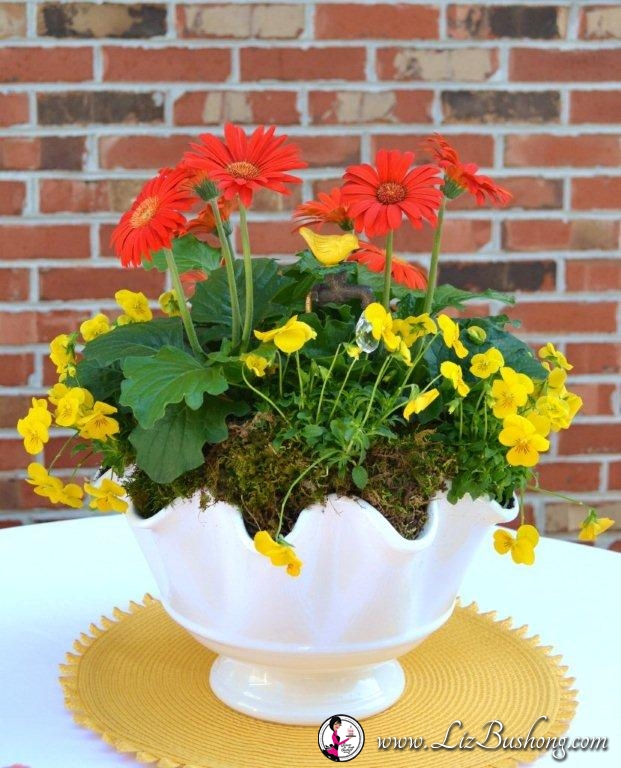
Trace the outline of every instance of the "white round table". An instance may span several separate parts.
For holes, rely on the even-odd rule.
[[[39,524],[0,531],[0,768],[17,764],[34,768],[114,768],[139,764],[129,756],[118,754],[93,733],[74,724],[64,705],[57,669],[76,637],[115,606],[126,608],[130,600],[140,601],[147,591],[157,597],[157,589],[123,516],[107,516],[65,522]],[[530,631],[564,657],[578,688],[579,707],[567,736],[570,743],[575,738],[608,737],[607,751],[569,751],[565,763],[572,768],[618,768],[621,764],[621,729],[617,707],[621,701],[621,626],[618,591],[621,581],[621,555],[611,552],[543,538],[537,549],[537,562],[533,567],[515,566],[509,556],[501,557],[492,550],[491,537],[482,547],[460,590],[463,604],[476,600],[481,610],[497,610],[499,619],[512,615],[515,625],[529,624]],[[541,767],[559,764],[548,752],[535,763]],[[404,757],[404,768],[416,759]]]

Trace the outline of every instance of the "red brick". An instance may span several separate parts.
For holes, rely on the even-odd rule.
[[[581,260],[577,261],[569,260],[566,265],[566,281],[567,289],[571,291],[602,291],[621,290],[621,262],[617,259],[600,259],[596,260]]]
[[[584,178],[576,178],[572,180],[571,208],[576,209],[588,210],[597,209],[621,209],[621,196],[619,192],[621,181],[619,177],[603,177],[591,176]]]
[[[510,79],[514,81],[539,82],[581,82],[610,80],[612,73],[621,71],[621,49],[577,50],[565,51],[525,48],[512,49],[510,56]]]
[[[7,3],[0,3],[0,38],[21,37],[25,37],[27,32],[26,27],[26,3],[9,2]]]
[[[447,135],[448,140],[458,152],[462,160],[469,163],[473,162],[480,166],[491,166],[494,162],[494,138],[491,136],[467,134]],[[374,155],[379,148],[396,149],[403,151],[415,151],[417,164],[430,162],[432,158],[421,146],[421,142],[430,134],[421,134],[391,135],[376,135],[371,137],[371,148]]]
[[[569,430],[562,431],[559,436],[559,454],[565,455],[619,453],[621,449],[621,423],[607,423],[604,428],[601,424],[573,424]]]
[[[400,39],[437,39],[439,30],[439,10],[431,6],[416,6],[401,4],[381,4],[363,5],[352,3],[318,5],[316,9],[315,22],[315,35],[317,39],[375,39],[379,38]]]
[[[81,170],[85,145],[84,137],[58,137],[26,138],[16,137],[0,138],[0,169],[21,170],[51,169],[56,170]]]
[[[49,82],[54,83],[86,81],[92,78],[92,60],[93,54],[90,48],[63,47],[45,48],[38,47],[22,48],[12,48],[6,47],[0,50],[0,81],[9,83],[16,82]]]
[[[0,520],[0,529],[7,529],[13,527],[20,526],[25,523],[21,520],[9,519]]]
[[[34,343],[38,341],[36,325],[36,314],[30,311],[13,313],[5,312],[0,312],[0,338],[3,344],[21,344]]]
[[[613,398],[616,388],[611,384],[577,384],[570,381],[569,386],[570,390],[580,396],[583,401],[583,406],[580,411],[580,414],[585,416],[608,415],[614,415]]]
[[[231,70],[230,52],[224,49],[204,48],[200,49],[170,48],[147,49],[143,48],[103,47],[104,67],[104,80],[124,82],[223,82],[229,77]]]
[[[621,10],[618,5],[602,5],[582,8],[580,12],[580,37],[584,39],[592,39],[596,40],[607,39],[621,39]]]
[[[275,213],[280,212],[285,212],[289,215],[294,208],[302,202],[302,197],[300,185],[291,188],[291,194],[286,195],[278,193],[268,189],[261,189],[256,191],[253,196],[252,207],[254,211],[269,212]]]
[[[47,344],[51,339],[60,334],[76,332],[80,324],[90,313],[78,310],[72,311],[64,309],[62,310],[50,310],[37,314],[36,320],[38,340],[43,343]]]
[[[230,4],[190,5],[177,8],[177,28],[180,36],[191,38],[220,38],[243,39],[253,38],[266,39],[296,39],[302,34],[305,24],[305,9],[303,4],[256,4],[244,3]]]
[[[166,35],[166,6],[162,4],[139,3],[125,4],[110,2],[97,3],[89,2],[47,3],[39,3],[37,18],[37,35],[46,37],[67,38],[147,38]]]
[[[515,122],[520,123],[544,123],[559,122],[561,105],[559,91],[530,91],[476,90],[451,90],[440,93],[444,124],[474,123],[478,124]]]
[[[517,530],[521,524],[525,524],[536,525],[533,506],[529,504],[524,504],[523,509],[523,521],[519,511],[514,520],[504,523],[506,522],[501,523],[503,527],[507,527],[513,530]]]
[[[3,363],[0,367],[0,386],[12,386],[27,385],[29,377],[34,373],[34,356],[29,353],[21,353],[19,354],[3,354]]]
[[[16,215],[22,213],[24,204],[26,191],[24,183],[19,181],[0,181],[0,214],[5,215]]]
[[[378,77],[382,80],[390,80],[472,82],[485,82],[498,70],[498,51],[494,49],[470,48],[446,49],[423,49],[409,47],[399,47],[381,48],[376,52]]]
[[[600,464],[594,463],[562,462],[549,463],[545,462],[538,466],[539,481],[542,488],[559,492],[579,492],[594,491],[599,490]]]
[[[0,94],[0,126],[8,126],[27,123],[29,119],[29,113],[28,96],[24,93],[9,93],[7,94]]]
[[[621,489],[621,461],[617,461],[615,462],[611,462],[609,466],[609,478],[608,485],[610,489],[618,490]]]
[[[41,298],[45,300],[76,299],[111,299],[117,290],[124,288],[143,291],[147,297],[154,299],[164,290],[164,274],[154,270],[148,272],[140,269],[104,268],[97,267],[86,270],[55,268],[44,268],[40,270]]]
[[[578,303],[568,300],[567,302],[557,301],[530,303],[521,301],[518,306],[506,308],[505,312],[513,319],[522,320],[520,332],[531,333],[604,333],[616,331],[616,312],[617,308],[615,302]]]
[[[588,167],[601,165],[616,167],[621,161],[621,142],[619,136],[605,134],[574,136],[555,136],[538,134],[525,136],[511,135],[506,138],[505,163],[508,167],[536,166],[553,167],[559,166],[580,167]]]
[[[489,221],[483,220],[460,220],[448,218],[443,229],[442,238],[442,253],[475,253],[485,246],[491,239],[491,225]],[[434,231],[430,226],[426,225],[421,229],[416,229],[405,224],[395,232],[395,246],[397,251],[428,254],[431,249]]]
[[[516,4],[507,6],[500,5],[488,6],[480,4],[449,5],[447,16],[449,37],[457,39],[487,39],[506,38],[555,39],[566,36],[567,13],[566,9],[545,5],[541,7],[520,5]]]
[[[7,429],[15,429],[18,420],[26,415],[31,405],[32,395],[2,395],[0,398],[0,428]]]
[[[0,272],[0,301],[19,301],[27,300],[29,295],[30,272],[25,269],[2,269]]]
[[[291,222],[250,222],[249,228],[253,255],[268,255],[283,254],[292,255],[304,247],[299,234],[291,232]],[[237,250],[241,253],[241,243],[238,231],[237,236]]]
[[[568,360],[574,367],[572,373],[577,375],[582,374],[608,374],[621,372],[621,345],[614,343],[596,343],[589,341],[588,343],[572,344],[567,344],[566,355]]]
[[[443,257],[440,264],[439,283],[447,283],[461,289],[477,292],[491,289],[513,293],[517,291],[553,291],[556,286],[556,263],[550,260],[510,261],[505,258],[495,261],[479,258],[466,262],[453,262]]]
[[[143,180],[99,180],[43,179],[40,183],[40,210],[45,213],[62,212],[125,211],[139,191],[143,184]]]
[[[241,81],[277,80],[282,81],[315,80],[365,80],[365,70],[366,50],[361,47],[346,48],[346,54],[341,47],[304,49],[296,48],[264,48],[249,47],[241,49]]]
[[[358,163],[360,159],[360,136],[321,136],[319,137],[296,137],[295,142],[300,148],[303,159],[312,167],[331,166],[344,169],[347,165]]]
[[[200,91],[185,93],[176,100],[174,106],[174,120],[177,125],[221,125],[228,121],[238,124],[274,124],[283,125],[298,124],[300,120],[297,104],[297,93],[293,91],[272,91],[250,92],[228,91]]]
[[[20,469],[26,466],[29,460],[31,461],[25,451],[21,440],[3,438],[0,443],[0,471]]]
[[[309,110],[311,123],[322,124],[404,123],[417,123],[432,122],[431,112],[433,96],[433,91],[405,91],[400,90],[379,92],[359,91],[314,91],[309,94]]]
[[[87,468],[96,468],[100,466],[101,462],[101,454],[94,454],[90,457],[86,459],[86,453],[71,454],[72,443],[68,445],[55,463],[55,469],[71,469],[76,467],[79,462],[83,461],[82,467]],[[52,438],[45,446],[43,454],[43,464],[48,467],[50,462],[63,447],[70,435],[69,434],[65,437],[60,437]]]
[[[609,551],[620,552],[621,552],[621,539],[616,539],[618,540],[613,541],[607,548]]]
[[[570,122],[575,123],[601,123],[606,124],[621,123],[621,96],[619,91],[575,91],[571,93],[570,110]]]
[[[504,178],[494,176],[494,181],[512,193],[513,197],[511,202],[507,207],[520,209],[558,209],[562,207],[563,189],[563,182],[559,179],[547,179],[539,177],[512,177]],[[464,209],[471,210],[480,209],[471,195],[465,193],[450,203],[450,208],[460,210]]]
[[[520,220],[503,222],[503,246],[510,250],[525,251],[558,250],[570,249],[575,250],[589,250],[594,249],[613,250],[618,247],[619,237],[619,222],[598,220],[591,221],[583,220],[570,222],[558,220]]]
[[[188,151],[190,142],[198,140],[196,136],[186,135],[177,135],[164,137],[154,136],[126,136],[111,136],[100,139],[99,147],[101,167],[107,169],[123,168],[134,169],[149,169],[154,172],[161,167],[176,165],[181,159],[184,152]]]
[[[77,226],[60,224],[55,226],[13,225],[0,227],[0,259],[64,258],[88,258],[90,250],[89,233],[89,228],[83,225]]]

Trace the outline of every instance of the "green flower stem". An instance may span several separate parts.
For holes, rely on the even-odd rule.
[[[392,269],[393,242],[394,234],[393,230],[389,230],[387,236],[385,249],[386,253],[384,273],[383,298],[383,306],[388,312],[390,301],[391,291]]]
[[[368,420],[379,384],[392,360],[394,356],[389,355],[384,362],[379,372],[373,387],[366,412],[360,427],[361,430]],[[347,449],[348,453],[351,445],[351,441]]]
[[[332,420],[331,419],[337,407],[350,375],[355,365],[358,361],[356,358],[353,358],[348,368],[345,376],[329,415],[328,420]]]
[[[242,351],[246,351],[249,343],[252,329],[253,315],[253,270],[247,219],[247,211],[240,199],[239,206],[240,226],[242,245],[245,281],[245,311],[241,347]]]
[[[181,316],[182,321],[191,347],[197,357],[202,358],[205,356],[203,351],[199,343],[194,326],[191,319],[177,268],[172,251],[166,248],[165,253],[167,266],[172,278],[173,288]]]
[[[428,282],[423,309],[423,313],[431,313],[433,298],[437,282],[438,266],[440,251],[442,230],[445,210],[446,198],[443,197],[438,213],[437,225],[434,233]]]
[[[541,488],[538,484],[534,486],[527,486],[526,490],[548,495],[557,498],[562,499],[583,507],[587,508],[589,512],[594,511],[594,508],[582,501],[564,494]]]
[[[237,347],[240,341],[240,309],[234,270],[233,263],[233,257],[223,223],[216,199],[212,199],[210,203],[213,213],[224,259],[231,303],[232,315],[232,344],[233,348]]]
[[[303,382],[302,374],[299,357],[299,352],[296,352],[295,355],[297,371],[300,391],[300,406],[303,407],[305,398]]]
[[[325,390],[328,380],[329,380],[335,364],[340,350],[341,344],[339,343],[336,350],[331,363],[330,367],[322,385],[315,419],[318,420],[321,412],[321,408],[323,401]]]
[[[268,403],[272,408],[278,412],[287,423],[289,423],[289,420],[282,410],[266,395],[258,389],[249,383],[244,371],[242,367],[242,377],[244,381],[248,388]]]
[[[443,377],[440,373],[426,385],[424,389],[420,390],[417,396],[419,396],[423,394],[427,391],[432,388],[433,384],[437,381]],[[402,402],[397,405],[391,408],[385,415],[381,417],[380,421],[382,421],[390,416],[395,412],[400,409],[404,407],[405,403]],[[400,386],[399,393],[404,389],[406,382],[405,382]],[[406,398],[406,401],[410,398]]]
[[[49,465],[47,469],[48,473],[52,470],[55,464],[63,453],[69,444],[78,437],[79,433],[77,432],[70,436],[63,444],[53,458]]]

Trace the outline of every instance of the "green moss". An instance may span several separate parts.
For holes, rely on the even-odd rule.
[[[205,490],[205,507],[210,496],[235,505],[241,509],[248,532],[252,536],[258,530],[276,531],[282,502],[291,486],[314,460],[307,445],[300,440],[289,440],[279,450],[272,445],[282,425],[273,415],[257,414],[252,420],[231,426],[229,438],[224,442],[209,448],[205,455],[205,464],[171,484],[164,486],[154,483],[142,471],[136,471],[124,483],[139,515],[149,517],[178,497],[188,497],[198,490]],[[334,468],[329,471],[320,465],[312,469],[295,487],[288,500],[285,510],[284,534],[291,529],[301,510],[315,502],[321,502],[331,493],[360,497],[376,507],[405,538],[416,538],[425,524],[428,501],[454,473],[454,462],[446,447],[431,440],[431,431],[405,433],[397,439],[377,441],[369,450],[365,463],[369,479],[363,491],[355,487],[349,474],[341,474]]]

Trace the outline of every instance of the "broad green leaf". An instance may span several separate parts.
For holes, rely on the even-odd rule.
[[[508,304],[512,304],[516,301],[511,295],[490,289],[480,292],[471,292],[457,288],[448,284],[443,284],[436,288],[432,302],[431,315],[450,307],[463,310],[467,301],[477,300],[498,301]],[[407,316],[420,314],[423,310],[425,292],[408,290],[406,295],[400,300],[397,312],[398,316],[402,318]]]
[[[368,474],[366,470],[363,466],[359,465],[352,470],[351,476],[353,481],[357,488],[361,489],[362,491],[368,482]]]
[[[128,357],[152,356],[160,349],[164,347],[177,347],[183,350],[183,327],[179,317],[157,319],[142,323],[134,323],[118,327],[111,331],[94,339],[86,344],[83,352],[85,359],[93,362],[102,367],[108,366],[118,360],[122,360]]]
[[[100,366],[94,360],[84,359],[78,363],[75,376],[65,382],[68,386],[79,386],[88,390],[96,400],[114,402],[118,397],[123,379],[123,375],[119,365]]]
[[[124,361],[123,370],[126,379],[123,383],[120,402],[130,407],[141,426],[147,429],[164,416],[167,405],[184,401],[190,409],[197,410],[201,407],[205,393],[216,395],[220,394],[228,388],[228,383],[219,366],[208,367],[185,352],[171,347],[162,348],[154,357],[129,358]]]
[[[243,415],[247,409],[246,404],[213,397],[207,395],[203,404],[198,410],[190,410],[182,404],[168,405],[165,414],[150,430],[137,425],[128,438],[136,450],[136,463],[156,483],[170,483],[184,473],[201,465],[204,461],[203,448],[206,443],[216,443],[224,440],[229,436],[225,417],[230,414]]]
[[[209,272],[219,268],[222,256],[220,249],[215,248],[191,235],[187,235],[172,240],[172,250],[177,269],[181,273],[196,269],[200,269]],[[167,268],[165,251],[158,251],[152,255],[152,261],[144,260],[143,267],[148,270],[155,269],[165,272]]]

